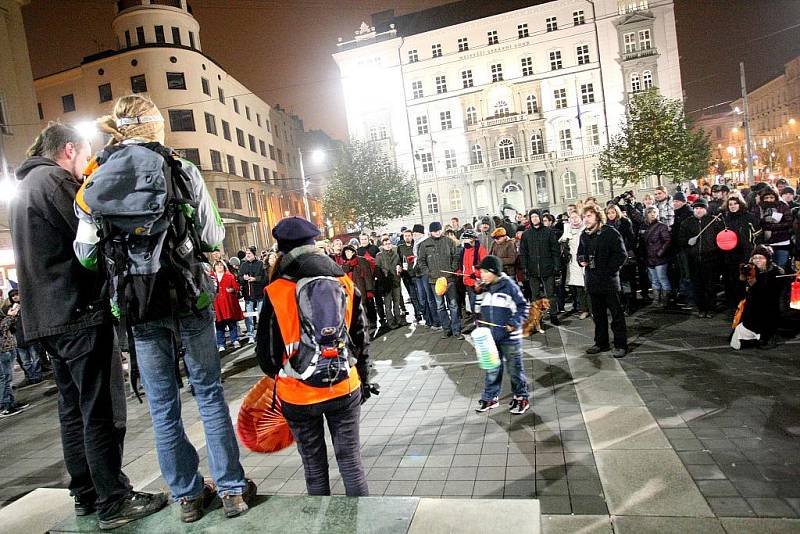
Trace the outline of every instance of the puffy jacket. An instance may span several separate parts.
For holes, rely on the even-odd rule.
[[[464,273],[463,282],[467,287],[474,287],[477,281],[480,277],[477,267],[480,263],[488,254],[486,249],[482,246],[478,240],[475,240],[474,245],[467,247],[463,247],[461,255],[462,256],[461,267],[458,272]]]
[[[716,235],[725,228],[722,221],[718,219],[712,223],[713,216],[707,214],[701,219],[693,216],[683,222],[680,229],[679,236],[679,243],[687,252],[687,256],[691,261],[700,262],[717,262],[719,258],[719,254],[720,250],[716,243]],[[707,228],[699,237],[695,245],[691,246],[688,243],[689,239],[697,236],[703,228]]]
[[[264,289],[267,279],[265,268],[263,263],[257,258],[252,261],[242,260],[238,272],[238,281],[241,288],[242,297],[246,300],[259,300],[263,297]],[[248,281],[243,278],[246,275],[254,277],[255,281]]]
[[[759,236],[756,235],[760,228],[760,222],[751,212],[740,210],[736,212],[726,212],[724,216],[724,222],[726,227],[737,234],[737,246],[731,250],[722,252],[724,262],[730,265],[744,263],[748,261]]]
[[[788,244],[791,234],[793,217],[790,207],[785,202],[777,201],[777,202],[768,204],[762,203],[753,206],[752,213],[759,220],[764,233],[763,243],[771,245],[784,244]],[[780,213],[780,221],[769,223],[767,219],[774,219],[773,214]]]
[[[516,273],[516,265],[518,254],[516,248],[516,244],[515,240],[512,236],[501,241],[497,241],[493,244],[491,253],[502,260],[503,267],[503,271],[511,277],[514,278]]]
[[[674,249],[682,248],[684,246],[679,241],[679,234],[682,223],[689,218],[693,216],[693,211],[688,204],[684,204],[684,206],[674,211],[674,223],[671,228],[672,238],[672,244]]]
[[[422,275],[427,275],[431,284],[435,283],[436,279],[443,276],[452,282],[455,277],[451,274],[441,272],[446,271],[456,272],[459,267],[459,256],[458,249],[455,243],[449,238],[443,236],[438,238],[430,237],[426,238],[419,246],[418,251],[419,259],[418,257],[420,271]]]
[[[560,249],[557,238],[551,229],[541,225],[537,227],[532,227],[523,233],[519,252],[522,268],[528,277],[542,277],[553,276],[560,271]]]
[[[528,315],[529,306],[518,285],[513,279],[503,273],[493,284],[483,284],[482,289],[483,298],[480,307],[481,317],[488,322],[500,325],[499,327],[490,327],[495,344],[516,344],[521,343],[522,335],[522,325]],[[514,328],[513,332],[508,332],[505,328],[506,324]]]
[[[643,228],[643,239],[646,252],[647,264],[650,267],[654,267],[668,263],[670,258],[669,250],[672,239],[671,233],[669,227],[659,221],[655,221]]]
[[[622,237],[616,229],[607,225],[602,225],[594,232],[584,231],[581,235],[578,250],[578,257],[589,264],[585,269],[585,286],[588,293],[601,293],[621,290],[619,272],[627,259],[627,255]]]

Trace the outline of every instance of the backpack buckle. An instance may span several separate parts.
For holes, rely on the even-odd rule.
[[[321,356],[325,358],[336,358],[339,356],[339,352],[338,348],[331,346],[330,347],[326,347],[322,348],[321,352]]]

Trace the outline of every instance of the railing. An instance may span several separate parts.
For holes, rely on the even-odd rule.
[[[453,176],[458,174],[459,172],[459,168],[460,167],[456,166],[455,167],[447,168],[446,171],[446,175],[449,176]]]
[[[509,124],[526,120],[526,114],[519,113],[521,114],[516,114],[506,115],[501,117],[497,117],[481,120],[481,127],[488,127]]]
[[[528,161],[534,162],[535,161],[542,161],[546,158],[546,154],[542,153],[543,154],[531,154],[528,159]]]
[[[570,157],[574,154],[572,149],[565,149],[559,151],[559,157],[563,158]]]
[[[647,48],[640,50],[636,50],[629,52],[625,52],[623,55],[623,60],[626,61],[650,56],[657,55],[657,48]]]
[[[492,168],[507,167],[517,166],[521,164],[525,161],[524,157],[514,157],[516,158],[501,159],[493,161],[489,164]]]
[[[472,172],[486,168],[486,165],[483,163],[479,163],[475,164],[471,164],[467,166],[467,172]]]
[[[601,152],[603,148],[602,145],[591,145],[584,150],[588,154],[593,154]]]

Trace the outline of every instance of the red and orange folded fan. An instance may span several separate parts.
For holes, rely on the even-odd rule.
[[[270,377],[264,377],[250,389],[243,401],[238,415],[237,426],[237,434],[243,445],[251,451],[266,453],[274,452],[284,449],[293,443],[294,438],[283,415],[280,401],[274,393],[275,381]]]

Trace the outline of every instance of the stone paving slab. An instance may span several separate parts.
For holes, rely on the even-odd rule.
[[[409,534],[485,534],[489,532],[511,532],[529,534],[541,533],[539,503],[535,500],[503,500],[423,499],[418,506],[409,530]]]
[[[672,534],[676,533],[687,534],[725,534],[725,531],[717,518],[658,517],[627,516],[612,516],[612,522],[615,534]]]

